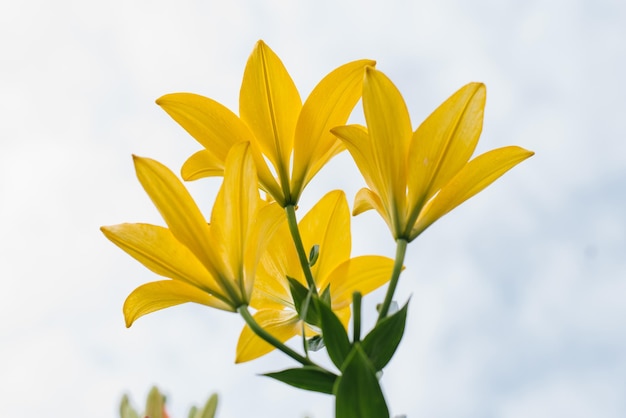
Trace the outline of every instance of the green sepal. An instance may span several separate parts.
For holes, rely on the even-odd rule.
[[[320,315],[321,321],[320,325],[325,345],[329,356],[337,368],[341,370],[344,362],[351,348],[351,344],[349,338],[343,325],[339,319],[332,310],[330,306],[318,299],[315,299],[315,303],[318,309]]]
[[[331,299],[330,288],[330,284],[328,284],[323,290],[320,296],[321,300],[329,306],[331,306]]]
[[[309,254],[309,267],[313,267],[317,261],[319,257],[319,244],[316,244],[312,246],[312,247]]]
[[[363,350],[371,361],[374,367],[377,371],[382,370],[387,363],[391,360],[403,336],[408,307],[408,301],[403,308],[392,315],[386,317],[375,326],[362,341],[362,346]]]
[[[389,418],[389,412],[378,380],[376,376],[376,370],[361,346],[357,341],[345,361],[341,376],[337,380],[334,391],[336,397],[335,416],[342,418]]]
[[[305,314],[303,311],[307,299],[310,293],[308,288],[294,278],[287,276],[294,304],[300,318],[306,320],[304,321],[310,324],[319,327],[320,319],[318,310],[313,301],[317,296],[311,294],[306,312]]]
[[[326,371],[314,366],[304,366],[300,368],[287,369],[282,371],[263,374],[266,376],[273,378],[282,382],[301,389],[329,394],[332,394],[337,376],[330,372]]]
[[[315,352],[320,350],[325,347],[325,344],[323,339],[320,335],[316,335],[306,340],[307,348],[309,350]]]

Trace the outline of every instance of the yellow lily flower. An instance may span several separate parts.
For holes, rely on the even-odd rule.
[[[365,80],[363,84],[363,106],[367,127],[355,125],[337,127],[332,130],[344,143],[354,159],[369,188],[360,189],[355,199],[354,216],[372,208],[377,210],[388,225],[395,239],[403,239],[410,242],[438,219],[486,187],[514,166],[535,153],[516,146],[508,146],[487,152],[469,161],[476,147],[482,128],[486,94],[484,85],[480,83],[471,83],[461,88],[440,106],[413,132],[407,108],[398,88],[382,73],[369,66],[365,72]]]
[[[158,99],[157,103],[194,138],[206,148],[191,156],[182,167],[182,177],[186,180],[194,180],[202,177],[222,175],[226,154],[234,144],[243,141],[251,141],[261,187],[283,207],[296,204],[304,188],[318,171],[334,156],[345,149],[342,143],[329,132],[332,127],[344,124],[361,95],[364,67],[376,64],[370,60],[359,60],[340,66],[329,74],[317,85],[303,105],[296,87],[280,59],[263,41],[258,41],[245,68],[240,94],[239,117],[218,102],[199,95],[188,93],[168,94]]]
[[[376,289],[388,281],[393,267],[394,260],[380,256],[363,256],[350,258],[351,247],[350,214],[345,194],[338,190],[329,193],[318,202],[303,218],[299,223],[299,227],[305,248],[311,248],[315,245],[319,245],[319,258],[311,268],[316,286],[320,293],[330,285],[331,307],[347,328],[350,316],[350,308],[353,292],[358,291],[364,295]],[[287,226],[283,224],[277,231],[270,243],[271,251],[266,252],[262,257],[258,268],[255,285],[250,305],[257,310],[253,317],[259,325],[283,343],[302,332],[302,324],[295,307],[287,277],[294,278],[307,287],[305,278]],[[266,354],[275,348],[254,334],[247,325],[242,331],[238,342],[236,362],[245,362]],[[317,333],[311,327],[307,326],[307,333]]]
[[[216,198],[209,225],[180,180],[165,166],[151,159],[134,157],[135,168],[139,181],[161,214],[169,228],[145,224],[123,224],[100,228],[106,237],[153,272],[169,279],[144,284],[133,291],[125,301],[123,310],[128,328],[139,317],[158,310],[188,302],[193,302],[233,312],[240,306],[248,304],[251,297],[256,268],[261,254],[271,236],[285,217],[277,204],[268,204],[260,199],[256,173],[248,142],[234,146],[226,158],[224,180]]]

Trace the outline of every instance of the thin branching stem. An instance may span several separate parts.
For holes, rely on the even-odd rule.
[[[379,312],[378,323],[387,316],[399,279],[402,269],[408,243],[407,239],[399,238],[396,242],[396,254],[391,277],[385,298]]]
[[[317,295],[317,290],[310,266],[307,254],[303,244],[299,230],[294,205],[287,205],[285,208],[289,227],[296,249],[301,266],[308,286],[315,295]]]

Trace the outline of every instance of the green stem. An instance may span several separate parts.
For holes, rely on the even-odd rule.
[[[304,319],[300,321],[301,323],[301,328],[303,348],[305,355],[307,359],[309,358],[308,351],[306,335],[306,322]],[[312,291],[310,287],[308,293],[303,305],[302,309],[301,318],[307,318],[309,306],[310,306],[312,295]]]
[[[309,359],[299,354],[278,340],[259,325],[252,316],[249,311],[247,305],[243,305],[236,309],[254,333],[268,343],[303,365],[316,366],[316,364]]]
[[[361,304],[362,296],[360,292],[354,292],[353,295],[353,343],[360,341],[361,329]]]
[[[317,288],[311,271],[307,254],[304,248],[300,233],[298,227],[295,211],[295,206],[291,205],[284,206],[285,207],[289,228],[294,242],[301,266],[307,282],[309,289],[311,289],[314,294],[317,295]]]
[[[398,283],[404,260],[408,243],[406,239],[400,238],[396,241],[397,246],[395,259],[392,274],[385,298],[380,310],[378,321],[379,322],[384,319],[387,315]]]

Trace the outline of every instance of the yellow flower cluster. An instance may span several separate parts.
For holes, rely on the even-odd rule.
[[[182,178],[189,181],[209,176],[223,176],[223,182],[213,207],[209,223],[177,176],[157,161],[134,156],[137,178],[161,214],[167,227],[143,224],[125,224],[101,227],[106,237],[163,279],[142,285],[129,295],[123,307],[127,327],[143,315],[188,301],[243,314],[248,323],[241,334],[237,350],[237,362],[252,360],[278,347],[297,334],[312,336],[319,331],[295,295],[294,280],[316,297],[327,292],[331,308],[347,328],[353,292],[367,294],[400,274],[402,262],[379,256],[351,257],[350,211],[343,191],[330,191],[297,223],[294,210],[307,184],[332,157],[347,148],[368,185],[355,198],[353,215],[374,208],[385,220],[395,240],[407,244],[447,212],[482,190],[511,168],[533,153],[515,146],[493,150],[470,160],[481,132],[486,88],[480,83],[469,83],[450,97],[414,131],[405,104],[396,86],[367,59],[342,65],[323,78],[304,103],[282,62],[266,44],[259,40],[246,65],[239,99],[239,116],[210,98],[188,93],[167,94],[156,102],[204,147],[182,165]],[[352,110],[361,97],[367,126],[345,125]],[[271,197],[271,203],[261,198],[259,189]],[[250,319],[247,315],[248,305],[256,310]],[[294,356],[306,365],[307,358]]]

